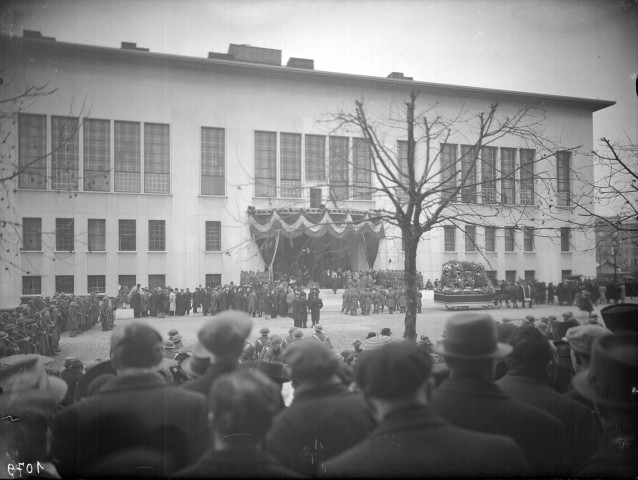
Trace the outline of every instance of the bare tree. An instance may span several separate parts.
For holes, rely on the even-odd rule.
[[[45,84],[17,87],[6,96],[0,97],[0,251],[0,264],[7,271],[15,268],[23,270],[18,251],[11,256],[11,244],[17,243],[22,244],[23,235],[19,212],[14,200],[16,191],[25,184],[27,188],[46,189],[49,179],[47,163],[55,162],[55,174],[60,177],[67,177],[77,171],[77,166],[69,164],[60,153],[76,139],[81,125],[81,120],[86,112],[84,103],[78,108],[79,113],[74,114],[75,106],[71,104],[63,125],[51,149],[42,148],[34,149],[27,145],[19,145],[16,134],[17,128],[21,115],[29,112],[31,107],[39,100],[55,94],[58,89]],[[60,194],[77,195],[78,188],[72,189],[58,188],[54,191]],[[6,89],[15,82],[13,78],[3,82],[1,89]],[[18,155],[19,148],[30,152]]]
[[[336,122],[335,132],[342,129],[355,132],[366,140],[371,152],[371,161],[369,167],[354,164],[354,168],[368,168],[376,181],[370,189],[380,199],[377,214],[385,222],[399,229],[405,255],[406,312],[404,337],[412,341],[416,340],[417,260],[417,248],[423,234],[440,225],[471,226],[497,225],[497,219],[506,217],[511,225],[519,225],[532,218],[531,212],[542,199],[534,190],[534,180],[549,184],[554,180],[550,171],[542,171],[543,160],[554,155],[557,149],[557,140],[551,141],[541,136],[546,112],[534,105],[501,105],[491,102],[483,111],[469,112],[464,108],[450,118],[440,113],[442,104],[419,105],[417,93],[412,93],[403,106],[384,117],[369,113],[363,100],[356,101],[353,110],[331,114],[329,121]],[[527,163],[504,170],[481,153],[484,149],[502,140],[516,143],[518,147],[533,149],[534,153]],[[496,182],[514,181],[517,171],[521,180],[530,178],[529,198],[523,198],[513,207],[509,199],[497,198]],[[464,144],[460,155],[452,154],[445,147],[451,142]],[[386,137],[405,138],[402,148],[386,144]]]

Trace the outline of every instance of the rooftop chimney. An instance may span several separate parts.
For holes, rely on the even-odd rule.
[[[121,49],[131,50],[142,51],[148,52],[150,50],[147,48],[137,47],[136,43],[134,42],[121,42]]]
[[[290,57],[286,65],[288,67],[307,69],[314,70],[314,59],[309,59]]]
[[[405,75],[401,72],[391,72],[387,77],[387,78],[396,79],[409,80],[413,80],[413,77],[411,77],[403,76]]]
[[[256,63],[281,66],[281,50],[256,47],[245,45],[229,44],[228,54],[233,60],[245,62]]]
[[[23,30],[23,38],[36,39],[50,41],[55,41],[57,40],[53,37],[43,37],[40,31],[36,31],[28,30],[24,29],[26,30]]]
[[[213,52],[209,52],[208,55],[208,59],[230,60],[234,59],[228,54]]]

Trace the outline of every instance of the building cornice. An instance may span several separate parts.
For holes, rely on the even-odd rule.
[[[221,59],[201,58],[137,50],[67,43],[48,39],[13,37],[1,35],[0,43],[15,48],[17,55],[49,58],[53,56],[80,63],[87,61],[101,60],[192,71],[221,73],[230,75],[251,76],[280,80],[356,87],[454,97],[461,97],[500,102],[505,102],[584,109],[593,112],[615,105],[614,101],[553,95],[436,83],[324,71]],[[3,47],[4,55],[9,53]]]

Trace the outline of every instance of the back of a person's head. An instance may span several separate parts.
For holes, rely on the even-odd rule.
[[[521,326],[511,333],[507,341],[513,348],[512,352],[505,360],[510,369],[518,368],[530,373],[543,374],[546,370],[548,364],[552,361],[553,355],[553,351],[549,341],[538,329],[532,326]]]
[[[211,428],[216,435],[227,443],[238,445],[253,445],[262,441],[270,428],[273,415],[277,409],[278,393],[277,386],[260,372],[244,369],[240,369],[235,372],[221,376],[214,381],[208,396],[211,419]]]
[[[154,328],[142,323],[132,323],[132,324],[120,327],[113,332],[111,339],[111,360],[115,369],[119,370],[127,368],[151,368],[157,365],[161,362],[163,355],[163,344],[161,335]]]

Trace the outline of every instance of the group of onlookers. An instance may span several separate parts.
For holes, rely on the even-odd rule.
[[[444,336],[435,343],[424,337],[418,344],[395,339],[387,328],[353,344],[354,350],[335,353],[320,324],[310,336],[293,327],[286,338],[263,329],[255,345],[248,341],[253,325],[252,318],[240,311],[226,311],[207,321],[198,332],[198,343],[184,363],[187,380],[177,387],[160,374],[166,361],[162,335],[148,324],[133,322],[112,331],[110,361],[95,365],[83,375],[78,359],[68,359],[65,379],[49,376],[37,356],[0,367],[0,442],[4,472],[10,465],[38,465],[40,475],[71,477],[113,476],[218,477],[405,477],[636,477],[638,473],[638,447],[636,439],[638,359],[637,304],[607,306],[601,313],[606,325],[581,324],[572,317],[496,322],[485,313],[461,313],[448,318]],[[74,395],[68,396],[70,385],[76,382]]]

